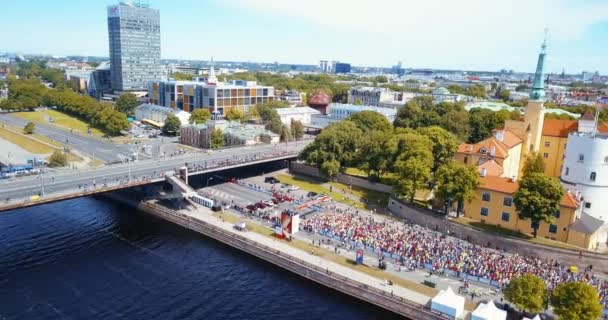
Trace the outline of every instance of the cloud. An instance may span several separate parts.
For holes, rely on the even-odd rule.
[[[472,0],[451,1],[439,0],[374,0],[309,0],[305,1],[285,0],[223,0],[238,7],[251,9],[263,14],[277,14],[305,19],[316,24],[362,32],[426,34],[430,31],[442,31],[449,33],[456,31],[472,31],[471,28],[476,28],[478,32],[493,32],[503,27],[519,35],[525,33],[540,33],[545,25],[554,31],[551,33],[561,37],[577,36],[592,24],[608,20],[608,2],[589,0],[514,0],[506,1]]]
[[[261,16],[280,16],[286,19],[297,19],[333,31],[344,31],[360,34],[361,41],[378,40],[378,51],[387,46],[393,50],[401,50],[408,53],[408,59],[422,60],[420,53],[410,53],[414,50],[424,52],[425,57],[445,58],[446,52],[440,53],[430,52],[440,50],[449,51],[451,56],[449,61],[461,60],[468,56],[475,55],[471,50],[482,51],[488,61],[479,60],[480,64],[491,64],[491,56],[507,56],[507,60],[515,62],[521,60],[515,55],[524,49],[538,51],[545,27],[549,28],[550,49],[553,43],[568,43],[581,37],[592,25],[608,21],[608,0],[511,0],[507,1],[473,0],[448,1],[444,0],[309,0],[305,1],[287,0],[221,0],[233,7],[252,11]],[[494,60],[493,65],[502,63]],[[390,45],[390,41],[399,43]]]

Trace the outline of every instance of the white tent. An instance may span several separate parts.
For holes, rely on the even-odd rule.
[[[492,300],[490,300],[486,303],[482,303],[473,311],[472,315],[471,320],[506,320],[507,312],[496,307]]]
[[[525,317],[521,320],[542,320],[538,314],[533,318],[532,319]]]
[[[463,310],[464,310],[465,298],[454,293],[450,286],[446,290],[442,290],[432,299],[431,308],[432,310],[440,312],[449,316],[455,318],[462,314]]]

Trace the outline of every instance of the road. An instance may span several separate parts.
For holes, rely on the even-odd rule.
[[[36,124],[36,132],[66,145],[71,148],[81,151],[95,158],[108,162],[119,160],[119,155],[127,156],[131,154],[131,146],[127,145],[119,145],[99,139],[85,136],[62,129],[49,124]],[[4,113],[0,115],[0,122],[17,127],[24,127],[29,121],[9,115]]]
[[[144,178],[158,180],[162,179],[162,174],[167,171],[172,171],[188,163],[188,167],[197,167],[201,170],[224,167],[233,164],[259,161],[265,159],[297,155],[311,140],[277,144],[275,145],[267,145],[247,146],[216,151],[210,154],[202,153],[187,154],[174,157],[169,157],[157,160],[148,159],[130,163],[109,165],[93,169],[88,169],[47,173],[42,176],[26,176],[13,178],[0,181],[0,199],[5,202],[7,198],[12,202],[20,201],[31,196],[41,193],[44,188],[44,196],[59,195],[82,192],[85,187],[92,188],[94,183],[98,189],[105,183],[109,185],[115,185]]]

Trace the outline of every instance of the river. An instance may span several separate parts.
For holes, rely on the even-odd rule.
[[[399,319],[396,315],[324,287],[198,234],[107,200],[90,198],[78,199],[23,209],[0,214],[0,319],[265,319]]]

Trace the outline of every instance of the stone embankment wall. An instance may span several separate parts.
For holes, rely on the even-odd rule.
[[[351,185],[366,189],[371,190],[387,193],[392,193],[392,187],[384,184],[371,182],[366,179],[349,175],[343,174],[338,174],[335,178],[336,181],[344,184]],[[318,169],[307,165],[302,163],[295,162],[291,162],[290,169],[292,173],[308,175],[314,177],[321,179],[325,179],[325,177],[320,173]]]

